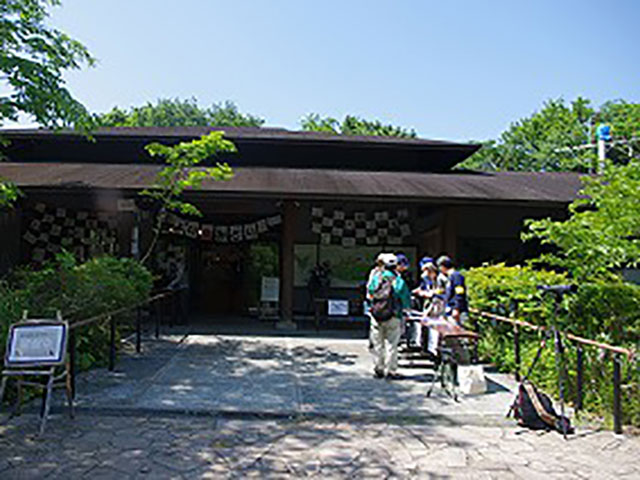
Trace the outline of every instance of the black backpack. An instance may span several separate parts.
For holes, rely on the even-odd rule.
[[[551,400],[547,395],[539,391],[530,381],[526,380],[519,385],[519,390],[513,406],[514,416],[520,426],[526,427],[535,430],[555,430],[561,433],[573,433],[573,429],[568,418],[558,415],[554,408]]]
[[[387,321],[394,317],[396,308],[395,295],[393,286],[395,278],[380,274],[383,276],[372,295],[370,313],[377,321]]]

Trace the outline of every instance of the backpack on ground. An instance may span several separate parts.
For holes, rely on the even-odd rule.
[[[554,408],[551,400],[547,395],[539,391],[530,381],[526,380],[519,385],[519,390],[513,406],[514,416],[520,426],[526,427],[535,430],[555,430],[561,433],[573,433],[573,429],[568,418],[558,415]]]
[[[395,294],[393,286],[396,278],[385,275],[381,275],[380,281],[372,295],[370,313],[377,321],[387,321],[395,316],[396,305],[395,298]]]

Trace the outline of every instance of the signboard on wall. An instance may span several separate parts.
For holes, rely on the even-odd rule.
[[[357,288],[365,282],[378,254],[384,251],[401,251],[408,257],[415,273],[417,258],[417,249],[413,247],[397,247],[365,246],[357,245],[353,247],[344,247],[340,245],[327,245],[297,244],[294,248],[295,263],[294,268],[294,287],[306,287],[313,268],[317,262],[328,263],[330,270],[331,288]]]
[[[262,277],[261,292],[261,302],[279,302],[280,279],[276,277]]]
[[[55,321],[33,321],[12,325],[9,334],[6,357],[6,365],[56,365],[64,363],[65,358],[67,331],[67,323]]]
[[[347,316],[349,313],[349,300],[343,300],[330,299],[328,302],[328,316]]]
[[[294,247],[294,287],[307,287],[313,269],[317,261],[317,252],[318,246],[310,244],[296,244]]]

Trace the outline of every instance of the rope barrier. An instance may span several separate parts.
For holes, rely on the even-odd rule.
[[[635,354],[634,350],[618,346],[607,344],[568,333],[560,332],[574,342],[583,344],[625,355],[630,361],[634,358]],[[491,319],[520,326],[530,328],[537,331],[544,331],[548,328],[544,326],[536,325],[522,320],[514,319],[500,315],[482,311],[478,309],[470,308],[471,312],[485,318]]]

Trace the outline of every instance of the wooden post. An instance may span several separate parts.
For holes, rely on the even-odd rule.
[[[584,364],[583,349],[582,345],[578,344],[577,346],[576,375],[576,397],[575,410],[578,411],[582,410],[583,406],[583,380]]]
[[[141,350],[141,315],[142,315],[140,306],[136,309],[136,353],[140,354]]]
[[[75,399],[76,393],[76,342],[75,329],[71,328],[69,330],[69,347],[68,345],[69,353],[69,377],[70,388],[72,399]]]
[[[515,367],[515,377],[516,381],[520,381],[521,379],[520,371],[521,367],[521,353],[520,348],[519,329],[518,325],[513,325],[514,345]]]
[[[110,332],[110,338],[109,359],[108,370],[112,372],[115,368],[116,346],[115,341],[116,343],[116,328],[115,317],[112,315],[109,316]]]
[[[132,252],[131,250],[132,244],[132,234],[135,223],[135,218],[133,214],[129,212],[119,212],[118,217],[117,229],[118,251],[118,256],[125,257],[131,256]]]
[[[161,298],[154,302],[150,308],[154,310],[155,316],[155,339],[159,338],[160,334],[160,324],[162,312],[162,307],[161,309],[162,302],[161,304],[162,300]]]
[[[288,200],[283,202],[282,215],[282,223],[280,247],[280,304],[282,324],[287,327],[293,327],[293,305],[294,283],[294,246],[296,226],[296,207],[295,202]]]
[[[458,216],[456,207],[446,207],[444,213],[442,233],[442,243],[445,253],[457,262],[457,226]]]
[[[617,434],[622,434],[622,419],[621,396],[621,376],[620,359],[618,355],[614,353],[613,358],[613,409],[614,431]]]

